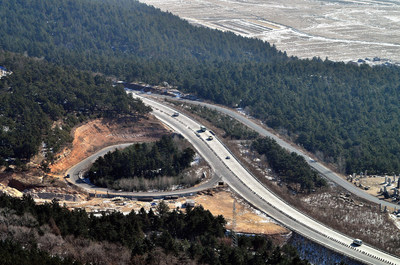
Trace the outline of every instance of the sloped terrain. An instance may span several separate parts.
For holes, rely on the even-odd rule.
[[[121,143],[138,142],[146,142],[155,141],[163,135],[167,134],[168,130],[157,120],[153,116],[149,116],[148,119],[142,119],[138,121],[132,118],[121,118],[116,120],[100,119],[92,120],[76,128],[73,133],[74,135],[74,139],[71,147],[65,148],[61,153],[57,155],[58,159],[54,164],[50,166],[51,173],[62,176],[63,173],[70,167],[99,150],[107,146]]]

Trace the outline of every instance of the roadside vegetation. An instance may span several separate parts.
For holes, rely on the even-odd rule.
[[[245,141],[251,145],[251,149],[255,150],[259,155],[264,157],[263,162],[265,166],[272,170],[275,175],[279,178],[280,182],[284,183],[297,192],[312,192],[327,186],[326,180],[318,175],[303,158],[295,153],[291,153],[280,146],[276,141],[269,137],[261,138],[259,134],[238,121],[226,115],[214,110],[205,107],[173,100],[166,100],[177,107],[196,115],[205,120],[217,128],[221,129],[221,134],[225,139],[225,143],[231,148],[236,148],[234,144],[229,143],[238,140]]]
[[[251,143],[251,148],[257,151],[261,155],[265,155],[268,165],[279,177],[284,182],[290,184],[296,187],[295,191],[307,191],[309,192],[315,189],[327,186],[326,180],[319,176],[318,173],[313,170],[303,157],[293,152],[289,152],[283,148],[274,140],[268,137],[256,140]]]
[[[175,137],[171,136],[164,136],[158,141],[154,143],[148,143],[136,144],[128,147],[121,151],[117,150],[116,151],[107,153],[104,157],[99,157],[94,163],[86,175],[94,185],[120,190],[121,189],[131,191],[143,191],[156,188],[162,190],[169,188],[173,185],[195,184],[199,179],[188,178],[192,183],[187,183],[188,181],[183,173],[185,169],[189,168],[194,158],[195,152],[189,145],[187,141],[176,135]]]
[[[400,171],[400,140],[396,132],[400,125],[400,94],[398,88],[400,84],[400,67],[382,66],[374,67],[349,65],[316,58],[309,60],[290,58],[267,43],[259,40],[240,37],[234,34],[193,26],[173,15],[135,1],[121,0],[90,1],[86,0],[30,1],[22,0],[2,1],[0,37],[0,49],[39,57],[63,66],[67,65],[82,69],[114,76],[127,81],[142,81],[152,84],[160,84],[165,81],[184,91],[194,93],[201,97],[221,104],[246,108],[251,114],[276,130],[286,131],[287,137],[317,155],[319,159],[336,165],[339,171],[349,173],[368,170],[371,174]],[[13,65],[1,62],[7,69],[14,70]],[[22,152],[31,153],[27,146]]]
[[[294,153],[290,153],[281,147],[272,138],[257,138],[253,140],[248,140],[244,137],[240,137],[241,141],[224,140],[229,147],[234,152],[259,180],[286,201],[297,208],[323,223],[355,238],[360,238],[365,242],[396,255],[400,253],[399,245],[400,239],[397,235],[398,228],[391,217],[384,210],[375,205],[357,198],[349,194],[344,190],[337,186],[330,187],[326,180],[313,171],[304,158]],[[199,116],[198,109],[202,113],[203,107],[195,109],[195,105],[176,101],[168,101],[185,110]],[[212,121],[212,125],[220,129],[224,128],[220,115],[225,115],[215,112]],[[238,126],[246,127],[240,122]]]
[[[269,163],[265,155],[261,155],[253,148],[250,142],[241,141],[231,148],[236,153],[241,155],[242,161],[260,181],[289,204],[324,224],[352,237],[361,239],[365,242],[395,255],[400,255],[400,237],[397,237],[399,221],[390,215],[394,209],[379,209],[379,205],[365,201],[349,193],[342,188],[331,184],[310,193],[296,191],[296,186],[290,185],[285,185],[280,175],[276,174],[270,167]]]
[[[238,236],[238,246],[232,246],[232,238],[226,235],[225,221],[222,216],[215,216],[201,207],[189,208],[185,211],[177,210],[169,211],[168,206],[162,202],[158,205],[155,212],[151,209],[148,213],[142,208],[139,212],[126,215],[116,212],[96,217],[81,210],[70,211],[54,202],[41,205],[36,205],[30,197],[19,199],[0,195],[0,238],[5,249],[0,248],[1,258],[10,257],[11,253],[4,251],[11,246],[15,247],[14,258],[22,261],[32,257],[32,261],[37,260],[38,247],[41,255],[46,251],[54,258],[44,257],[43,261],[49,260],[49,264],[57,264],[51,260],[64,260],[64,264],[72,264],[71,260],[89,264],[239,264],[266,264],[305,265],[310,263],[299,258],[295,249],[287,244],[282,247],[273,245],[271,241],[262,236],[249,237],[245,236]]]
[[[298,203],[302,210],[317,219],[327,224],[331,227],[355,238],[363,239],[363,241],[397,256],[400,256],[400,237],[398,234],[399,228],[396,226],[400,223],[396,219],[389,216],[392,212],[392,210],[385,211],[383,206],[381,210],[378,205],[367,202],[347,193],[343,190],[335,191],[329,191],[321,192],[298,198],[301,202]]]
[[[399,246],[400,239],[397,235],[398,228],[394,222],[384,210],[373,204],[356,198],[340,188],[328,186],[326,180],[313,171],[304,158],[294,153],[290,153],[281,147],[272,139],[267,137],[248,140],[245,133],[239,137],[240,141],[224,141],[238,157],[242,157],[242,161],[253,173],[256,177],[282,198],[305,213],[337,230],[354,237],[359,238],[368,243],[395,255],[399,255],[400,251]],[[169,101],[178,107],[201,117],[201,113],[206,113],[214,118],[210,121],[214,126],[223,130],[225,126],[221,116],[226,116],[215,111],[205,112],[203,107],[196,108],[194,104],[183,103],[179,101]],[[238,126],[246,127],[238,121]],[[244,131],[243,127],[239,131]],[[221,133],[226,135],[226,131]]]

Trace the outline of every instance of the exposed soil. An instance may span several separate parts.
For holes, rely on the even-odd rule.
[[[76,127],[72,133],[74,137],[73,143],[68,147],[66,147],[54,157],[59,158],[50,167],[50,173],[47,174],[40,169],[38,164],[32,163],[28,163],[28,170],[19,172],[7,172],[3,169],[0,174],[0,191],[15,196],[21,196],[23,191],[29,193],[35,198],[47,197],[52,198],[51,194],[59,195],[66,194],[72,195],[67,198],[75,201],[84,199],[85,198],[74,189],[68,186],[61,178],[66,170],[70,167],[101,149],[107,146],[115,144],[131,142],[143,142],[154,141],[158,139],[163,135],[168,133],[168,128],[164,127],[155,117],[148,115],[150,117],[139,119],[132,117],[125,117],[113,119],[98,119],[89,121]]]
[[[51,174],[45,174],[40,170],[32,168],[28,171],[23,173],[4,173],[0,177],[0,183],[6,184],[0,189],[15,196],[21,196],[24,190],[29,192],[37,202],[46,202],[53,198],[45,199],[50,194],[54,194],[56,198],[67,204],[69,208],[83,208],[89,212],[100,212],[117,210],[126,213],[132,210],[138,210],[143,207],[148,210],[156,205],[150,203],[124,199],[117,201],[99,198],[88,200],[81,194],[69,187],[60,179],[68,168],[101,149],[107,146],[121,143],[134,142],[144,142],[155,141],[165,134],[169,133],[169,129],[152,116],[147,119],[137,120],[133,118],[122,118],[110,120],[102,119],[93,120],[79,126],[72,132],[74,137],[73,144],[55,156],[59,158],[54,164],[50,165]],[[227,228],[232,230],[233,200],[236,200],[236,232],[272,235],[286,235],[291,232],[278,225],[270,218],[253,209],[245,203],[233,197],[229,191],[213,191],[205,192],[192,198],[197,205],[201,205],[215,215],[223,215],[227,222]],[[182,207],[188,198],[181,198],[177,200],[167,201],[170,208]]]
[[[71,147],[67,147],[57,155],[58,159],[54,164],[50,166],[51,173],[57,176],[62,176],[65,171],[72,166],[87,157],[93,154],[104,147],[116,144],[132,142],[148,142],[158,140],[162,135],[167,134],[169,130],[153,116],[149,116],[148,119],[144,119],[138,120],[134,118],[127,117],[110,120],[106,119],[98,119],[90,121],[76,128],[73,133],[74,135],[74,139]]]
[[[287,229],[277,224],[270,218],[258,211],[252,208],[246,203],[233,197],[231,193],[227,191],[222,191],[217,193],[212,193],[208,195],[202,195],[195,198],[195,202],[201,205],[208,210],[214,215],[223,215],[227,222],[227,229],[233,229],[237,232],[244,233],[250,233],[271,235],[278,234],[286,234],[290,232]],[[236,227],[233,227],[233,205],[234,199],[236,202]]]
[[[286,235],[290,233],[287,229],[275,223],[272,219],[252,208],[246,203],[241,200],[234,198],[228,190],[215,189],[190,198],[180,198],[176,200],[167,200],[166,202],[171,210],[174,209],[184,207],[186,201],[190,199],[194,201],[196,206],[202,205],[204,209],[208,210],[214,215],[223,215],[227,222],[227,229],[232,229],[233,222],[232,218],[233,214],[233,201],[236,200],[236,226],[233,230],[240,233],[246,233],[270,235]],[[128,213],[133,210],[138,211],[143,207],[147,212],[152,208],[154,212],[159,201],[145,202],[120,198],[107,199],[101,198],[93,198],[92,200],[75,203],[70,202],[66,204],[70,209],[79,208],[83,208],[88,212],[98,213],[117,210],[124,213]]]

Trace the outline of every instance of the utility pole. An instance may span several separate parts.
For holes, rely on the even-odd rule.
[[[237,247],[238,245],[237,236],[235,231],[236,229],[236,202],[234,198],[233,203],[233,209],[232,226],[232,243],[234,247]]]

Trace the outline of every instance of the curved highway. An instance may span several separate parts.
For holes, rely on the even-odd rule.
[[[172,117],[175,110],[157,102],[146,98],[140,97],[144,102],[153,108],[153,114],[172,129],[180,133],[196,148],[199,153],[210,165],[217,176],[221,176],[224,181],[237,193],[254,206],[286,226],[290,229],[326,247],[362,262],[366,264],[376,265],[381,264],[400,264],[400,259],[396,257],[364,244],[358,247],[352,247],[353,239],[331,229],[296,210],[276,196],[251,175],[218,139],[214,136],[213,140],[208,140],[210,133],[206,132],[199,133],[200,124],[182,114],[177,117]],[[77,165],[68,171],[71,177],[76,179],[77,174],[80,172],[75,169],[83,170],[84,168]],[[152,194],[144,193],[146,197],[156,197]],[[89,185],[88,189],[96,188]],[[91,163],[90,159],[85,163]],[[225,158],[230,155],[230,159]]]
[[[263,136],[267,136],[274,139],[280,146],[288,150],[304,157],[308,164],[313,168],[319,173],[324,176],[328,179],[333,182],[359,197],[374,203],[393,208],[399,208],[399,205],[389,202],[380,199],[374,196],[369,194],[358,188],[353,184],[345,180],[333,171],[328,168],[321,163],[316,161],[314,162],[310,161],[309,156],[302,151],[297,147],[290,144],[276,135],[267,130],[263,127],[250,119],[241,114],[236,111],[227,108],[212,104],[203,102],[193,101],[180,99],[179,101],[183,101],[192,104],[200,105],[217,111],[225,114],[237,120],[258,133]]]
[[[218,175],[222,176],[223,180],[237,193],[257,208],[264,212],[290,229],[316,242],[344,255],[348,256],[367,264],[400,264],[400,259],[394,256],[381,251],[365,244],[358,247],[353,247],[352,243],[354,239],[335,231],[305,215],[293,208],[270,191],[248,172],[220,141],[215,137],[210,141],[206,139],[210,136],[209,132],[199,133],[196,134],[196,130],[200,128],[200,124],[182,114],[177,117],[172,117],[174,110],[156,101],[151,100],[147,98],[140,97],[144,102],[152,107],[154,115],[162,121],[185,136],[190,136],[189,141],[200,141],[208,146],[209,152],[201,154],[210,164]],[[225,158],[230,155],[230,159]]]

